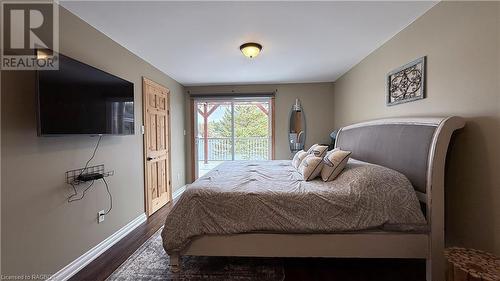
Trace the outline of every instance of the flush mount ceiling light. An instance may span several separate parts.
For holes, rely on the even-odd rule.
[[[262,49],[262,45],[261,45],[257,43],[246,43],[242,45],[241,44],[240,49],[243,54],[244,55],[249,58],[253,58],[257,56],[260,52]]]

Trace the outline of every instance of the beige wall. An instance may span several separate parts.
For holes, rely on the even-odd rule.
[[[500,2],[441,2],[412,24],[374,52],[334,83],[334,125],[340,126],[363,120],[392,116],[425,116],[458,115],[467,118],[467,126],[457,137],[449,157],[446,189],[447,233],[447,243],[453,245],[463,245],[488,250],[500,255],[500,75],[499,71],[500,61]],[[423,55],[427,55],[427,99],[411,103],[390,107],[385,106],[385,76],[389,71]]]
[[[83,200],[69,204],[66,201],[72,190],[64,181],[65,171],[82,167],[91,155],[97,138],[85,136],[53,137],[37,137],[36,122],[34,73],[29,71],[3,72],[1,93],[2,103],[1,143],[2,163],[1,194],[2,206],[2,269],[4,274],[54,273],[131,221],[144,212],[143,167],[142,159],[143,143],[140,127],[142,122],[142,98],[141,79],[143,75],[170,88],[172,94],[171,99],[173,187],[177,188],[185,184],[185,142],[183,134],[185,115],[184,90],[181,85],[62,8],[60,14],[60,45],[62,53],[130,81],[134,83],[135,91],[136,134],[132,136],[104,136],[96,156],[91,164],[105,164],[107,169],[116,171],[108,181],[113,197],[113,209],[102,224],[96,223],[97,211],[108,208],[108,197],[102,184],[96,184]]]
[[[2,259],[1,255],[2,249],[2,221],[1,217],[2,211],[2,205],[1,203],[2,199],[1,195],[2,185],[1,181],[2,177],[2,171],[1,166],[2,168],[1,160],[0,162],[0,275],[2,275]],[[0,70],[0,90],[2,86],[2,73]],[[2,141],[1,143],[2,138],[2,134],[0,129],[0,147],[1,147]],[[1,108],[1,90],[0,92],[0,110]],[[0,113],[0,125],[2,121],[1,115]],[[0,150],[0,160],[2,154],[1,149]]]
[[[332,108],[333,100],[333,83],[311,83],[309,84],[291,84],[269,85],[212,86],[194,87],[186,87],[186,90],[193,94],[230,93],[233,91],[237,93],[247,93],[270,92],[277,90],[275,101],[275,123],[276,159],[290,159],[291,155],[288,143],[288,121],[290,109],[294,103],[296,98],[300,99],[303,106],[306,120],[306,148],[315,143],[330,143],[329,133],[334,129]],[[191,122],[190,110],[186,110],[188,122]],[[189,162],[191,159],[190,150],[187,155]]]

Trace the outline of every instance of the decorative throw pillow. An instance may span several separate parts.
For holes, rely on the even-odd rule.
[[[341,172],[345,167],[346,163],[347,163],[351,153],[350,151],[344,151],[337,148],[335,150],[329,151],[323,159],[324,165],[321,172],[321,176],[322,180],[326,182],[334,180]]]
[[[293,158],[292,163],[293,167],[294,166],[297,170],[300,165],[302,161],[308,154],[303,150],[301,150],[297,152]]]
[[[322,158],[326,155],[328,148],[328,146],[321,145],[317,144],[313,144],[315,145],[311,146],[307,152],[307,154],[313,154],[317,157],[321,157]]]
[[[312,154],[308,154],[302,161],[298,169],[299,173],[301,173],[303,177],[303,179],[307,181],[312,180],[318,176],[321,172],[323,165],[323,160],[321,157],[317,157]]]

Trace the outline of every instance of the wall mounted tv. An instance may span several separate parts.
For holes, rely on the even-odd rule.
[[[134,85],[130,82],[60,54],[59,59],[59,70],[53,70],[37,71],[38,126],[38,135],[42,136],[53,135],[71,135],[75,134],[88,135],[108,134],[113,135],[127,135],[134,134]]]

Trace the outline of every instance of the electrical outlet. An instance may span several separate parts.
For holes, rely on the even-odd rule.
[[[102,210],[98,212],[98,216],[97,219],[98,223],[100,223],[104,222],[105,216],[105,212],[106,211]]]

